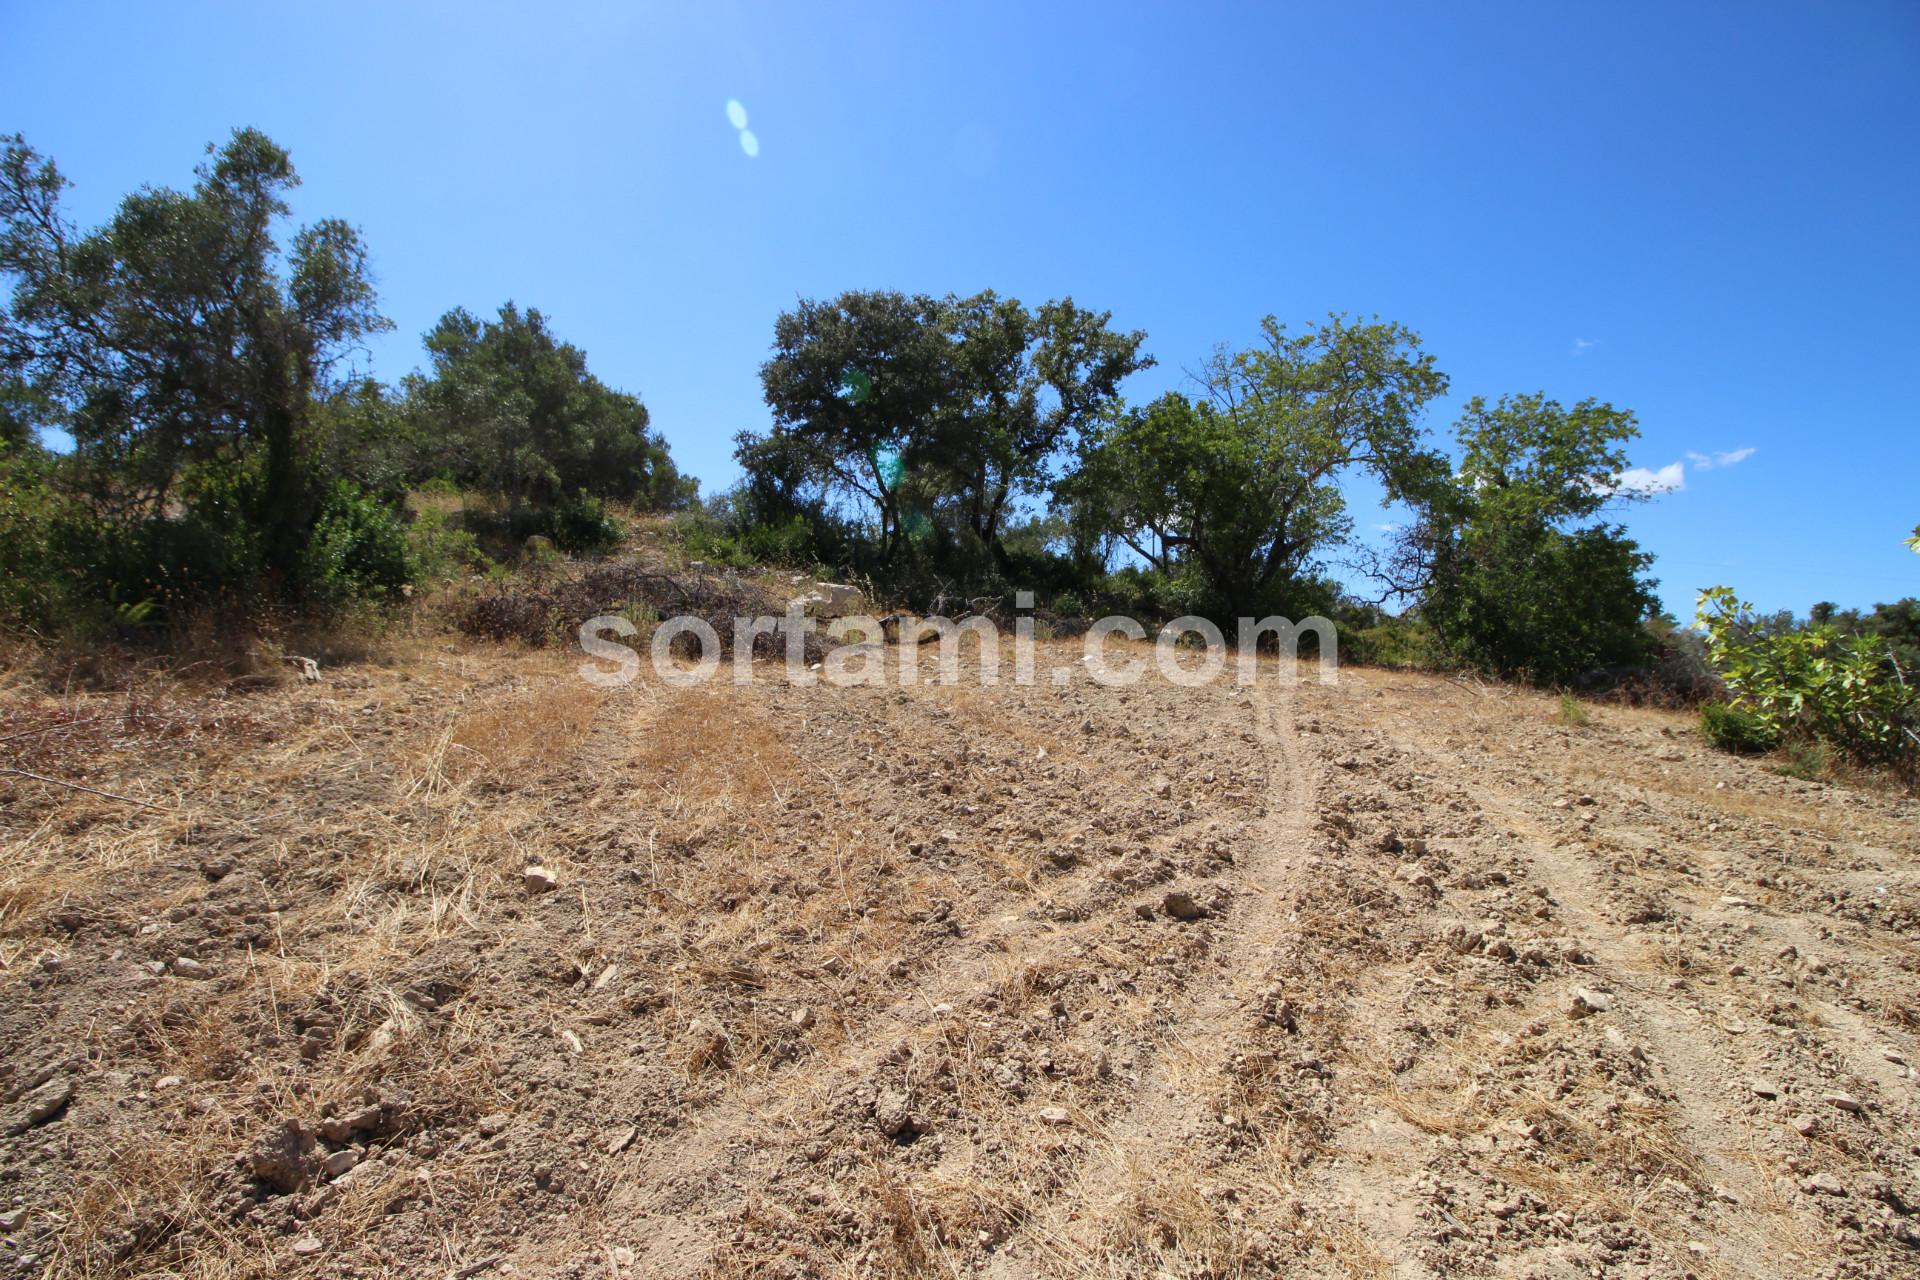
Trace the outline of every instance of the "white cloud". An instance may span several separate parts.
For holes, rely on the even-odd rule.
[[[1717,452],[1711,455],[1688,451],[1687,457],[1694,465],[1696,469],[1702,471],[1733,466],[1752,456],[1757,451],[1752,446],[1729,451]]]
[[[1599,344],[1598,340],[1591,340],[1575,336],[1570,352],[1573,356],[1580,356]]]
[[[1619,474],[1615,479],[1612,491],[1654,495],[1679,491],[1685,488],[1685,463],[1677,461],[1655,470],[1642,467],[1631,468]]]

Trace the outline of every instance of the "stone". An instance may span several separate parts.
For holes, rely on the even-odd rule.
[[[1188,893],[1174,891],[1165,895],[1162,904],[1162,909],[1169,918],[1186,921],[1197,920],[1207,913]]]
[[[295,1242],[291,1247],[294,1254],[303,1257],[311,1257],[319,1254],[323,1248],[322,1242],[313,1236],[306,1236]]]
[[[74,1085],[70,1079],[56,1078],[47,1081],[27,1093],[7,1115],[0,1132],[9,1137],[16,1136],[52,1120],[64,1112],[74,1096]]]
[[[524,874],[524,883],[527,893],[537,895],[553,891],[558,887],[558,877],[553,871],[543,865],[533,864],[526,868]]]
[[[1833,1196],[1846,1196],[1847,1192],[1846,1187],[1830,1174],[1817,1172],[1802,1180],[1801,1189],[1809,1194],[1821,1194]]]
[[[1801,1135],[1807,1137],[1813,1136],[1818,1132],[1819,1126],[1817,1118],[1809,1114],[1800,1114],[1795,1116],[1791,1122],[1794,1129]]]
[[[16,1208],[0,1213],[0,1231],[11,1233],[18,1230],[25,1222],[27,1215],[27,1210],[23,1208]]]
[[[1049,1106],[1041,1109],[1037,1114],[1038,1119],[1044,1124],[1057,1127],[1071,1124],[1071,1117],[1065,1109],[1057,1106]]]
[[[801,1006],[796,1008],[790,1013],[789,1018],[791,1025],[800,1030],[805,1030],[811,1027],[814,1021],[814,1014],[809,1006]]]
[[[1570,1015],[1577,1019],[1586,1017],[1592,1014],[1608,1012],[1612,1006],[1612,999],[1610,995],[1582,987],[1577,987],[1571,992]]]
[[[895,1088],[883,1088],[877,1095],[874,1106],[875,1123],[882,1134],[890,1139],[914,1133],[917,1127],[912,1116],[910,1099],[905,1091]]]
[[[198,979],[211,976],[212,972],[210,967],[190,956],[180,956],[173,959],[170,966],[172,972],[177,976],[190,979]]]
[[[508,1127],[511,1121],[510,1114],[503,1112],[495,1112],[481,1118],[478,1122],[478,1130],[482,1136],[490,1137],[498,1135]]]
[[[1773,1099],[1778,1097],[1781,1091],[1776,1082],[1763,1078],[1757,1078],[1749,1082],[1749,1087],[1752,1093],[1763,1099]]]
[[[329,1177],[338,1177],[350,1171],[359,1161],[358,1153],[349,1148],[330,1153],[322,1162],[322,1167]]]
[[[295,1119],[289,1119],[265,1138],[250,1155],[249,1161],[254,1176],[275,1190],[285,1194],[301,1190],[311,1178],[315,1165],[316,1140],[313,1133]]]
[[[1834,1092],[1823,1095],[1823,1100],[1838,1109],[1854,1114],[1861,1114],[1864,1110],[1864,1105],[1860,1100],[1852,1095],[1842,1092]]]
[[[1156,798],[1167,798],[1171,795],[1172,785],[1170,781],[1163,777],[1157,777],[1149,784],[1149,791]]]
[[[178,1075],[166,1075],[157,1079],[152,1086],[155,1092],[159,1092],[177,1088],[185,1083],[183,1078]]]

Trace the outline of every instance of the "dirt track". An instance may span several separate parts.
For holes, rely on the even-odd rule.
[[[1548,698],[1428,677],[1346,670],[1339,685],[1097,688],[1058,643],[1033,687],[740,688],[588,690],[555,658],[432,648],[263,694],[7,701],[19,767],[114,793],[117,799],[0,777],[7,864],[0,877],[0,1092],[7,1120],[71,1091],[55,1113],[0,1141],[0,1201],[18,1205],[0,1265],[65,1274],[560,1275],[1912,1275],[1920,1261],[1920,805],[1796,780],[1704,750],[1678,715],[1605,708],[1568,727]],[[553,870],[558,889],[531,895],[521,873],[531,859]]]

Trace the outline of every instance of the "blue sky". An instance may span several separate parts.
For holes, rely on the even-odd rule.
[[[1075,298],[1145,331],[1160,365],[1128,384],[1136,401],[1178,384],[1216,342],[1249,342],[1264,313],[1299,322],[1336,310],[1381,314],[1419,330],[1462,396],[1540,390],[1567,400],[1594,395],[1638,411],[1634,465],[1685,485],[1624,515],[1656,562],[1668,608],[1689,618],[1695,588],[1725,581],[1767,609],[1920,594],[1920,559],[1899,544],[1920,518],[1920,6],[1912,3],[1056,5],[641,4],[107,5],[0,2],[0,129],[21,131],[75,180],[68,211],[90,224],[139,184],[185,185],[203,144],[250,123],[289,147],[302,174],[301,216],[344,215],[365,230],[396,332],[372,350],[374,372],[393,379],[419,364],[419,335],[452,305],[487,312],[508,298],[543,309],[608,382],[643,395],[680,462],[714,489],[733,479],[732,433],[766,423],[756,378],[778,310],[858,286]],[[725,108],[740,101],[759,149],[749,157]],[[1361,530],[1393,519],[1358,492]]]

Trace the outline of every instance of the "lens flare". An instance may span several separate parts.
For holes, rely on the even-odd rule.
[[[748,116],[744,106],[738,99],[729,99],[726,104],[725,109],[727,117],[731,125],[737,130],[745,130],[748,124]]]
[[[760,145],[756,136],[751,130],[742,129],[738,136],[741,148],[748,157],[757,157],[760,151]]]
[[[865,372],[855,367],[850,366],[842,372],[839,384],[839,396],[851,404],[859,404],[865,401],[871,393],[871,380]]]

